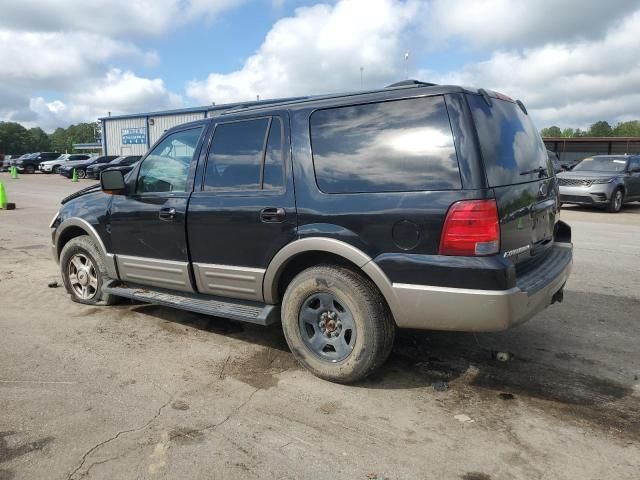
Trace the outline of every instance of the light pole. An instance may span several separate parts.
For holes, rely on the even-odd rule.
[[[363,89],[363,75],[364,67],[362,66],[360,66],[360,75],[361,85],[361,89]]]
[[[409,54],[407,51],[404,56],[405,64],[405,76],[407,80],[409,78],[408,73],[408,64]]]

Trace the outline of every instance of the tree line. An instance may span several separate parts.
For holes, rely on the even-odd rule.
[[[73,153],[73,144],[95,142],[98,134],[97,125],[93,123],[80,123],[64,128],[58,128],[48,135],[41,127],[26,128],[17,122],[0,122],[0,154],[11,154],[15,155],[35,152],[52,151],[63,153]]]
[[[598,121],[594,123],[586,130],[568,128],[562,129],[557,126],[550,126],[541,130],[542,137],[565,137],[565,138],[580,137],[640,137],[640,121],[634,119],[633,121],[621,122],[612,127],[607,121]]]

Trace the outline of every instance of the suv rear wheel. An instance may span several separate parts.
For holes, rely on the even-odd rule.
[[[383,364],[392,350],[395,331],[395,325],[387,305],[374,284],[367,278],[347,268],[334,266],[316,266],[303,271],[291,281],[284,296],[282,310],[282,322],[285,338],[293,354],[299,363],[320,378],[339,383],[350,383],[364,378]]]
[[[31,174],[35,173],[35,167],[32,165],[28,165],[26,166],[25,167],[25,173]]]
[[[63,282],[67,291],[74,302],[91,305],[109,305],[115,303],[118,298],[102,292],[102,284],[107,277],[105,263],[95,243],[89,236],[83,235],[72,239],[63,247],[60,258],[60,264]]]
[[[78,178],[83,179],[86,177],[86,171],[83,169],[79,169],[78,168],[77,173]]]

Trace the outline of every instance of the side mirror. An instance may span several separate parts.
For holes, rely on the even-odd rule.
[[[117,170],[106,170],[101,173],[100,180],[102,190],[106,193],[109,194],[121,195],[125,193],[125,186],[124,176],[122,172]]]

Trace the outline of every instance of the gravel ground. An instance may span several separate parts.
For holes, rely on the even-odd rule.
[[[572,207],[563,210],[562,218],[573,226],[576,264],[562,304],[554,305],[521,327],[498,334],[474,334],[400,331],[391,359],[377,375],[355,386],[339,386],[319,380],[298,366],[287,349],[279,326],[264,328],[147,305],[135,304],[96,308],[72,303],[63,288],[46,288],[49,282],[60,278],[50,254],[48,224],[63,196],[90,183],[73,183],[59,176],[23,175],[17,181],[0,172],[0,176],[18,210],[0,213],[0,479],[239,478],[460,479],[464,480],[533,479],[638,479],[640,470],[640,242],[640,204],[629,205],[618,215]],[[496,361],[495,351],[511,352],[509,362]]]

